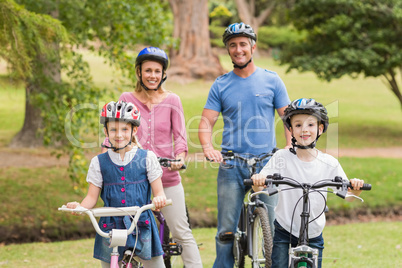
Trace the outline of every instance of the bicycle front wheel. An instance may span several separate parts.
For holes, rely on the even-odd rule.
[[[269,221],[268,214],[265,208],[261,207],[257,207],[254,212],[253,234],[252,245],[252,268],[267,267],[271,267],[271,261],[272,245],[273,245],[270,226]]]

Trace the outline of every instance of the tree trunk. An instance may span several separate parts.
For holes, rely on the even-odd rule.
[[[50,61],[45,56],[41,55],[36,58],[37,63],[34,63],[33,74],[35,81],[31,80],[27,81],[26,92],[26,96],[25,115],[23,127],[12,140],[9,146],[14,148],[33,147],[38,147],[43,145],[43,135],[41,135],[39,131],[43,126],[43,120],[41,114],[42,110],[46,110],[46,107],[35,107],[35,104],[33,100],[34,96],[44,91],[43,84],[50,85],[54,85],[54,83],[60,83],[61,79],[60,68],[60,60]],[[58,51],[58,44],[52,44],[48,47],[54,51]],[[51,80],[51,83],[45,82],[47,80]]]
[[[390,90],[394,93],[398,100],[401,106],[401,110],[402,108],[402,94],[400,90],[399,89],[398,83],[396,77],[397,73],[392,70],[392,69],[387,73],[383,75],[389,84],[389,86]],[[401,77],[402,75],[402,67],[400,68],[401,72]]]
[[[209,21],[207,0],[192,1],[180,0],[169,0],[170,5],[174,16],[174,28],[173,37],[180,39],[180,45],[178,50],[171,49],[170,54],[171,64],[167,72],[170,78],[178,78],[184,81],[194,79],[200,79],[213,80],[226,72],[221,65],[218,56],[213,54],[210,42],[209,33]]]
[[[32,91],[36,91],[34,85],[27,85],[26,90],[25,112],[25,116],[24,123],[22,128],[12,140],[9,146],[14,148],[31,147],[37,147],[43,145],[43,137],[36,131],[42,127],[42,118],[40,115],[41,111],[37,108],[32,105],[31,100]]]
[[[236,0],[237,9],[240,18],[244,23],[248,24],[252,27],[254,31],[257,36],[258,41],[258,29],[271,14],[276,4],[276,0],[271,0],[265,9],[259,11],[259,15],[257,17],[256,11],[255,0]],[[259,57],[258,46],[257,44],[257,48],[254,53],[254,57],[257,58]]]
[[[46,56],[38,53],[36,56],[36,62],[32,62],[33,78],[28,80],[26,87],[25,115],[23,127],[12,140],[9,146],[14,148],[35,147],[43,146],[43,135],[41,135],[39,131],[43,126],[43,120],[41,115],[42,109],[46,109],[46,107],[36,107],[32,97],[44,91],[44,85],[48,85],[61,82],[61,75],[60,71],[61,67],[59,55],[59,43],[51,43],[47,48],[55,52],[51,54],[56,56],[52,59],[50,59]],[[58,10],[50,13],[54,18],[58,18]],[[48,83],[49,79],[51,83]]]

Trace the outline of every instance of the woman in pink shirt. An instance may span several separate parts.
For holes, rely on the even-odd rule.
[[[166,79],[166,71],[168,64],[168,57],[164,51],[155,47],[149,47],[142,50],[138,55],[136,59],[136,68],[137,84],[134,92],[125,92],[120,96],[119,100],[132,103],[137,106],[141,113],[141,127],[138,128],[137,137],[139,143],[145,149],[153,151],[157,156],[161,157],[182,160],[179,162],[171,162],[171,168],[163,168],[162,182],[167,199],[172,199],[174,205],[164,207],[162,211],[174,239],[182,245],[183,249],[181,256],[185,267],[202,267],[202,263],[197,244],[188,223],[188,219],[186,213],[184,191],[181,181],[181,177],[178,171],[184,163],[184,159],[188,151],[184,114],[182,105],[179,96],[165,89],[161,86]],[[103,143],[107,146],[108,140]]]

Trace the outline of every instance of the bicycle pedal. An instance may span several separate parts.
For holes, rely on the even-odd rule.
[[[226,232],[224,233],[220,233],[219,236],[219,240],[222,241],[230,241],[234,239],[234,235],[233,232]]]
[[[166,255],[172,256],[177,255],[181,255],[182,251],[182,246],[180,244],[174,243],[170,243],[167,245],[162,245],[163,251],[164,251]]]

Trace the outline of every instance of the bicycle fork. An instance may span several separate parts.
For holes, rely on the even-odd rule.
[[[313,248],[309,247],[308,234],[308,223],[310,214],[309,211],[309,201],[308,197],[309,189],[304,187],[303,192],[303,210],[300,216],[301,216],[300,234],[303,234],[299,238],[298,246],[294,248],[290,248],[289,253],[290,263],[290,267],[307,268],[307,267],[316,268],[318,267],[318,249]],[[310,255],[313,258],[309,258]]]

